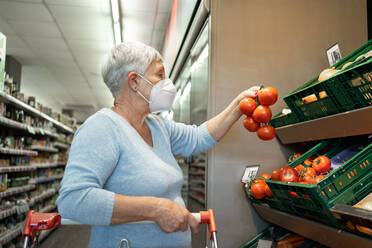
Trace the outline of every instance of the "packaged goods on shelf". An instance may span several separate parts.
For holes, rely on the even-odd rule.
[[[5,68],[6,50],[6,36],[0,32],[0,91],[3,91],[4,89],[5,72]]]

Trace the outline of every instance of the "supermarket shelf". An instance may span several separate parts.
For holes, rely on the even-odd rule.
[[[59,162],[58,161],[57,166],[66,166],[67,162]]]
[[[277,136],[282,144],[286,144],[309,141],[320,140],[334,138],[368,134],[372,134],[372,106],[367,107],[342,113],[308,121],[277,128],[276,129]]]
[[[32,127],[26,124],[16,121],[10,119],[3,116],[0,116],[0,125],[16,129],[23,130],[24,130],[31,134],[39,134],[46,135],[51,137],[58,138],[58,135],[47,130],[40,128]]]
[[[205,200],[199,198],[195,196],[190,193],[189,192],[189,197],[193,199],[199,203],[203,205],[205,205]]]
[[[37,169],[50,168],[56,167],[59,166],[59,163],[46,163],[42,164],[35,164],[35,166]]]
[[[39,210],[38,212],[44,213],[48,213],[53,211],[53,210],[57,208],[56,204],[53,204],[49,205]]]
[[[305,237],[313,240],[330,247],[345,248],[354,247],[363,248],[372,247],[372,240],[355,235],[348,232],[325,225],[315,221],[309,220],[289,214],[270,208],[270,207],[252,203],[254,207],[258,213],[264,220],[282,227]]]
[[[189,175],[196,176],[205,176],[205,172],[189,172]]]
[[[43,177],[41,177],[33,179],[30,180],[30,183],[35,184],[43,183],[52,181],[57,180],[59,180],[63,178],[63,175],[58,175],[60,176]]]
[[[24,222],[21,222],[14,228],[13,229],[6,232],[0,235],[0,245],[3,245],[9,242],[20,235],[21,234],[22,234],[24,226]]]
[[[36,156],[39,154],[35,151],[20,149],[3,148],[0,148],[0,153],[5,154],[22,155],[32,156]]]
[[[204,194],[205,194],[205,190],[200,188],[190,187],[189,186],[189,190],[192,191],[198,192]]]
[[[190,184],[201,184],[205,185],[205,181],[201,180],[190,180]]]
[[[12,96],[7,94],[4,92],[0,91],[0,98],[16,106],[21,108],[26,111],[31,113],[37,116],[53,123],[56,127],[65,132],[68,133],[72,134],[73,130],[65,125],[55,120],[49,116],[36,109]]]
[[[19,172],[28,171],[32,171],[36,170],[37,167],[32,165],[26,165],[22,166],[14,166],[4,167],[0,167],[0,173],[4,173]]]
[[[0,192],[0,198],[9,196],[24,192],[29,191],[35,188],[35,185],[34,185],[30,184],[32,185],[28,185],[21,187],[15,187],[7,189],[6,191]]]
[[[53,147],[34,146],[31,146],[31,149],[34,150],[45,152],[58,152],[58,149],[57,149]]]
[[[6,210],[0,211],[0,220],[1,220],[8,217],[9,216],[13,215],[13,214],[17,213],[17,206],[13,206],[13,207]]]
[[[40,202],[49,197],[52,196],[57,193],[57,190],[55,189],[50,189],[45,192],[41,194],[30,199],[30,201],[29,205],[31,206],[39,202]]]
[[[64,149],[68,149],[70,146],[66,144],[59,142],[55,142],[54,145],[54,147]]]
[[[203,164],[192,164],[189,166],[197,168],[204,168],[205,170],[206,166]]]

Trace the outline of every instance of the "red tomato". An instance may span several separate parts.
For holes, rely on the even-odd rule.
[[[260,176],[261,177],[265,179],[270,179],[270,175],[267,173],[265,173]]]
[[[310,166],[311,166],[313,161],[316,157],[315,156],[311,156],[311,157],[305,160],[304,163],[305,165]]]
[[[251,132],[255,132],[259,129],[260,125],[259,123],[254,120],[251,116],[247,116],[243,121],[243,124],[246,129]]]
[[[267,123],[271,120],[272,114],[271,109],[268,107],[264,105],[259,105],[253,112],[252,116],[255,121],[261,123]]]
[[[299,195],[295,192],[289,192],[289,194],[295,197],[299,197]]]
[[[316,184],[321,181],[324,177],[327,177],[324,175],[318,175],[320,176],[316,176],[312,183],[312,184]]]
[[[268,185],[266,183],[265,188],[265,192],[266,196],[270,197],[271,198],[275,197],[274,196],[270,189]]]
[[[281,181],[286,182],[297,182],[299,180],[299,176],[297,171],[293,168],[289,166],[285,166],[282,171],[281,176]]]
[[[305,175],[301,177],[301,182],[308,183],[312,183],[314,180],[315,176],[310,174],[305,174]]]
[[[265,191],[265,187],[266,183],[256,182],[256,183],[254,182],[251,186],[251,192],[254,198],[259,199],[263,199],[266,195]]]
[[[297,183],[304,184],[310,184],[308,182],[304,181],[300,181]]]
[[[256,107],[256,101],[254,99],[247,97],[246,96],[239,104],[239,108],[242,113],[248,116],[250,116],[255,109]]]
[[[315,172],[314,168],[310,167],[309,167],[305,168],[305,170],[303,172],[304,177],[306,175],[310,175],[315,176],[316,174],[316,170]]]
[[[296,166],[295,169],[299,174],[300,172],[301,171],[305,169],[305,167],[301,164],[300,164]]]
[[[319,156],[313,161],[312,166],[318,174],[319,173],[324,173],[328,172],[331,168],[331,161],[328,157],[324,156]]]
[[[257,131],[257,135],[260,139],[265,140],[265,141],[270,140],[274,138],[276,134],[275,128],[269,125],[264,125],[266,126],[259,127],[259,129]]]
[[[258,91],[258,97],[259,103],[265,105],[269,106],[274,104],[277,100],[278,96],[278,93],[276,89],[272,87],[265,87]]]
[[[281,175],[281,171],[282,173],[281,169],[276,169],[278,170],[274,170],[271,175],[271,180],[278,181],[280,181]]]
[[[256,179],[252,182],[255,183],[266,183],[264,179],[259,178],[257,179]]]

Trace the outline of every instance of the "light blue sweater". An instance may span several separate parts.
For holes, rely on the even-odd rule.
[[[198,127],[171,122],[154,115],[149,115],[146,120],[152,134],[153,147],[149,146],[128,122],[110,109],[106,108],[99,111],[86,120],[84,124],[75,133],[70,152],[68,161],[57,201],[58,209],[62,217],[72,219],[93,226],[89,248],[117,248],[121,239],[126,238],[130,240],[132,247],[191,247],[191,231],[166,234],[155,224],[127,224],[110,226],[114,203],[114,193],[132,196],[151,196],[170,199],[185,207],[181,194],[181,190],[183,182],[183,175],[173,155],[188,156],[208,149],[215,145],[216,141],[210,136],[205,123]]]

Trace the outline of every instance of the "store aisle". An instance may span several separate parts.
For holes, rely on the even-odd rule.
[[[79,225],[75,226],[62,226],[56,230],[43,241],[40,246],[42,248],[48,248],[55,247],[62,248],[79,247],[83,248],[88,246],[90,236],[90,232],[91,228],[87,226]]]

